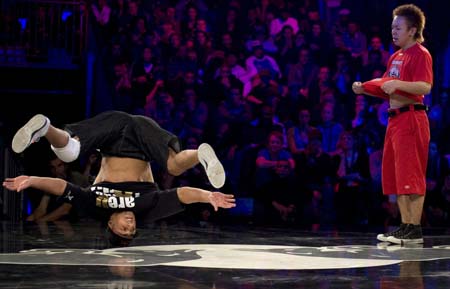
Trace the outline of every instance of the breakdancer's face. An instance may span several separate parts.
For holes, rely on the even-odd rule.
[[[416,42],[414,36],[417,30],[417,28],[410,26],[406,18],[402,16],[395,16],[392,22],[391,30],[393,42],[395,45],[401,48],[406,48],[410,46]]]
[[[124,211],[122,212],[117,212],[111,215],[111,217],[108,223],[109,228],[116,234],[124,238],[132,239],[136,233],[136,222],[134,213],[130,211]]]

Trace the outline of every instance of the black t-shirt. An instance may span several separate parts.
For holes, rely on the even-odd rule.
[[[91,217],[102,220],[108,220],[112,212],[129,210],[135,213],[137,219],[148,221],[152,221],[172,215],[184,210],[184,206],[179,201],[176,188],[160,191],[156,183],[146,182],[123,182],[117,183],[103,182],[84,188],[71,183],[67,183],[64,193],[61,197],[63,201],[71,204],[76,208],[85,210]]]

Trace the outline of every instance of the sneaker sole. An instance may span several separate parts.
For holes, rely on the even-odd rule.
[[[407,249],[401,245],[396,244],[392,244],[391,242],[391,245],[386,247],[385,250],[389,252],[394,252],[400,250],[402,250]]]
[[[220,188],[224,186],[225,180],[225,172],[223,167],[216,155],[213,149],[209,144],[204,143],[199,146],[198,151],[198,157],[199,161],[204,168],[209,180],[209,181],[214,188]]]
[[[387,240],[392,243],[400,245],[413,244],[423,244],[423,238],[411,239],[398,239],[394,237],[390,236]]]
[[[379,242],[381,243],[377,243],[377,249],[386,249],[388,247],[393,246],[393,244],[389,242]]]
[[[35,138],[36,133],[46,125],[47,121],[46,116],[39,114],[33,117],[21,128],[17,131],[13,138],[12,143],[12,148],[15,153],[21,153],[32,143],[39,138]]]
[[[405,243],[407,244],[397,245],[399,244],[394,244],[387,247],[386,248],[387,251],[390,252],[407,249],[421,249],[424,247],[423,244],[419,244]]]

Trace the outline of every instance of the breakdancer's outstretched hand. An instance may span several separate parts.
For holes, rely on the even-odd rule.
[[[225,194],[218,192],[211,192],[209,195],[209,201],[212,206],[213,206],[215,211],[218,211],[218,208],[231,208],[236,206],[234,196],[229,194]]]
[[[13,178],[6,178],[3,183],[3,187],[11,191],[15,191],[19,192],[31,186],[30,177],[25,175],[23,175]]]

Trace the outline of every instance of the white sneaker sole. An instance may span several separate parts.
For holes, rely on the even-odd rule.
[[[392,236],[391,236],[387,238],[387,241],[392,243],[400,245],[413,244],[423,244],[423,238],[411,239],[399,239]]]
[[[387,247],[394,246],[396,246],[389,242],[379,242],[381,243],[377,243],[377,249],[386,249]]]
[[[223,167],[216,155],[212,147],[209,144],[203,143],[198,147],[198,157],[199,161],[204,168],[209,181],[214,188],[221,188],[225,183],[225,172]]]
[[[394,252],[399,250],[412,249],[420,249],[424,247],[423,244],[417,244],[405,243],[407,244],[397,245],[399,244],[395,244],[385,247],[386,251],[390,252]]]
[[[17,131],[13,138],[12,143],[12,148],[15,153],[22,153],[28,146],[34,142],[38,141],[44,134],[38,132],[42,129],[46,127],[48,119],[42,114],[37,114],[30,119],[24,126]]]

